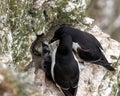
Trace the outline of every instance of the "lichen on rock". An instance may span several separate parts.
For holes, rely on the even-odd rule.
[[[49,41],[52,36],[57,28],[62,24],[67,24],[71,26],[82,30],[90,33],[96,37],[100,42],[103,47],[103,52],[108,60],[116,70],[115,72],[110,72],[100,66],[92,64],[86,63],[83,65],[81,65],[81,69],[79,85],[77,96],[115,96],[120,89],[120,60],[119,62],[120,56],[120,43],[110,38],[110,36],[104,33],[96,26],[92,25],[93,20],[85,16],[85,11],[87,7],[87,2],[91,0],[32,0],[27,0],[29,1],[23,0],[19,2],[12,0],[10,4],[5,0],[6,8],[3,0],[0,4],[6,9],[7,8],[10,10],[4,12],[5,16],[6,16],[4,22],[0,22],[0,50],[0,87],[0,95],[2,94],[3,96],[7,94],[10,96],[63,96],[62,92],[51,82],[45,77],[45,73],[42,69],[38,69],[35,75],[35,67],[30,68],[24,73],[23,70],[24,66],[28,64],[34,59],[32,63],[36,63],[37,60],[41,63],[41,60],[35,59],[30,54],[30,47],[32,43],[35,39],[35,34],[46,33],[45,37],[40,40],[43,41]]]

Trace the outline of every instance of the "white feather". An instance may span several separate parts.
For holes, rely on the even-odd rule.
[[[77,49],[82,47],[77,43],[73,42],[72,47],[77,53]]]
[[[80,48],[81,50],[81,46],[77,43],[73,42],[72,47],[72,48],[77,54],[77,49],[79,49]],[[82,60],[78,55],[79,59],[79,60],[76,61],[83,62],[85,61],[83,60]],[[77,59],[75,55],[74,53],[75,58]]]
[[[51,54],[52,58],[52,59],[51,72],[52,78],[55,82],[54,77],[54,71],[55,61],[55,57],[57,49],[56,47]]]
[[[72,52],[75,60],[76,60],[79,68],[79,73],[80,71],[80,64],[74,53]]]

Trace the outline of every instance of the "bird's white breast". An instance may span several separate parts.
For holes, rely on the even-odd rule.
[[[51,71],[52,78],[55,82],[54,77],[54,71],[55,61],[55,57],[57,49],[56,47],[51,54],[52,58]]]

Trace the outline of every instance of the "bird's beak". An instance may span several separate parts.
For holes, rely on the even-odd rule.
[[[59,39],[53,37],[49,42],[49,44],[53,43],[55,41]]]

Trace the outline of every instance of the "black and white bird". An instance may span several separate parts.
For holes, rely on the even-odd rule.
[[[42,42],[42,48],[41,57],[42,59],[41,64],[42,68],[44,71],[48,80],[53,81],[51,73],[51,63],[52,63],[51,59],[51,55],[50,50],[51,52],[49,45],[47,44],[48,43]]]
[[[63,92],[65,96],[76,96],[78,86],[79,76],[80,73],[78,61],[75,56],[73,52],[72,51],[72,40],[71,36],[65,33],[59,32],[55,32],[54,36],[51,40],[50,43],[54,42],[54,41],[59,39],[59,43],[58,47],[54,51],[52,55],[52,62],[51,71],[52,77],[56,84],[57,85],[60,87]]]
[[[115,70],[111,65],[110,67],[110,63],[109,63],[104,55],[101,50],[103,50],[103,49],[100,43],[93,35],[86,32],[84,32],[80,30],[64,25],[62,26],[54,32],[57,33],[59,33],[59,35],[62,31],[62,33],[66,33],[70,35],[72,38],[73,43],[74,41],[73,46],[74,47],[72,47],[75,52],[78,53],[78,54],[81,60],[82,59],[84,61],[89,62],[100,65],[111,71],[115,71]],[[57,38],[56,39],[57,41]]]

